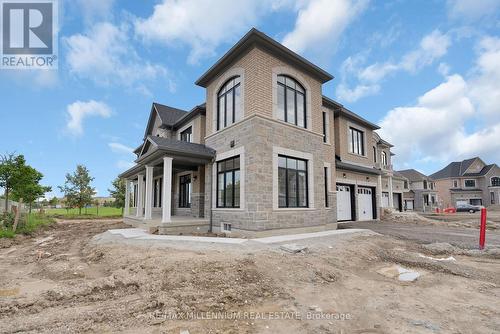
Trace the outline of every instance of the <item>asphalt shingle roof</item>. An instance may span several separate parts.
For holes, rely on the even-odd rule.
[[[153,103],[154,107],[157,111],[159,116],[162,123],[162,125],[168,126],[172,126],[178,121],[188,114],[188,112],[184,110],[179,109],[164,105],[157,103]]]
[[[148,136],[148,138],[158,149],[172,152],[185,154],[190,155],[202,156],[207,157],[214,157],[216,151],[202,144],[192,143],[187,142],[174,139],[152,136]]]
[[[400,174],[412,182],[419,181],[427,180],[432,179],[414,169],[406,169],[408,170],[404,170],[396,171]]]
[[[495,164],[491,164],[484,167],[480,172],[474,173],[465,173],[467,170],[477,158],[476,156],[475,158],[467,159],[462,161],[456,162],[452,162],[448,165],[439,171],[431,175],[432,178],[437,179],[441,179],[466,176],[473,177],[482,176],[486,175]]]

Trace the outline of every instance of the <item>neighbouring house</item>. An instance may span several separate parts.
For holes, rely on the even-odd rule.
[[[439,207],[439,198],[435,182],[433,178],[425,175],[414,169],[396,171],[401,177],[405,178],[403,187],[405,191],[403,195],[403,204],[404,210],[409,211],[415,210],[416,211],[431,211]]]
[[[208,230],[245,235],[252,235],[269,230],[280,231],[292,229],[314,230],[335,229],[338,221],[379,219],[383,187],[390,196],[388,206],[402,207],[403,180],[393,177],[390,149],[392,145],[384,141],[374,132],[378,127],[322,94],[322,85],[334,77],[256,29],[252,29],[195,82],[206,90],[206,102],[186,111],[153,102],[142,144],[134,151],[137,155],[136,165],[119,176],[127,180],[124,222],[134,225],[158,226],[161,234]]]
[[[487,164],[478,157],[467,159],[467,160],[452,162],[439,171],[430,176],[436,181],[436,188],[445,207],[455,207],[461,204],[483,205],[486,206],[500,204],[500,168],[495,164]]]

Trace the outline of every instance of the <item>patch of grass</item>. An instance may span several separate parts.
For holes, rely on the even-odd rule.
[[[31,234],[42,227],[47,226],[55,222],[53,218],[42,214],[33,214],[29,215],[25,215],[21,216],[17,229],[15,232],[12,230],[12,226],[5,227],[0,229],[0,238],[13,238],[17,234]]]
[[[113,207],[99,207],[97,210],[97,207],[91,207],[89,208],[83,208],[80,215],[78,208],[67,209],[63,208],[59,209],[50,209],[46,210],[46,215],[64,219],[78,219],[101,218],[122,218],[122,209]]]

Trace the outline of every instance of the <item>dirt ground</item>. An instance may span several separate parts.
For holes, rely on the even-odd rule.
[[[39,333],[83,332],[168,333],[441,333],[498,333],[500,329],[500,259],[493,256],[474,257],[451,254],[413,243],[384,236],[347,236],[340,238],[325,238],[296,242],[309,247],[306,252],[291,254],[280,250],[278,245],[252,250],[235,246],[201,249],[141,247],[126,245],[99,245],[90,242],[92,237],[111,228],[124,228],[120,222],[85,221],[81,222],[62,222],[32,238],[24,238],[9,242],[0,242],[0,333],[24,332]],[[379,271],[396,264],[417,271],[421,275],[415,282],[404,282],[381,275]],[[452,255],[456,261],[436,261]]]

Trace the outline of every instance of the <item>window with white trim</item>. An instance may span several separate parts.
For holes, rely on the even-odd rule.
[[[191,126],[181,132],[180,135],[180,140],[183,141],[188,142],[192,142],[192,128]]]
[[[228,80],[222,87],[219,91],[217,95],[217,130],[222,129],[232,124],[237,122],[242,119],[241,100],[241,80],[239,76],[235,76]]]
[[[387,166],[388,165],[388,161],[387,154],[385,151],[382,151],[381,154],[382,165],[385,166]]]
[[[491,186],[494,187],[500,187],[500,177],[492,177],[491,180]]]

